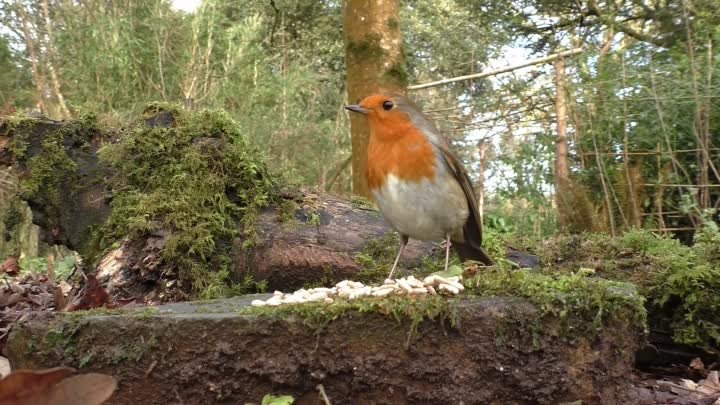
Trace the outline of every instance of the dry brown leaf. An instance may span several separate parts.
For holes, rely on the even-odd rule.
[[[33,395],[34,393],[46,391],[52,386],[76,371],[72,368],[66,367],[58,367],[49,369],[36,371],[32,370],[17,370],[1,380],[0,381],[0,405],[21,405],[20,398],[27,397]],[[38,403],[35,405],[42,405]]]
[[[690,363],[689,367],[692,369],[700,371],[706,370],[704,364],[700,358],[696,356]]]
[[[19,273],[19,265],[16,257],[12,256],[8,256],[4,263],[0,265],[0,269],[9,275],[15,275]]]
[[[0,380],[0,405],[100,405],[110,397],[117,387],[117,380],[112,376],[94,373],[73,376],[67,377],[76,371],[66,366],[52,369],[36,371],[26,370],[20,370],[11,374],[4,379]]]
[[[88,275],[85,285],[73,302],[69,304],[65,310],[70,311],[84,310],[101,307],[107,305],[109,301],[109,296],[107,292],[99,283],[95,276],[91,275]]]
[[[95,373],[89,373],[71,377],[64,380],[52,387],[47,395],[48,401],[44,404],[49,405],[99,405],[108,400],[117,387],[117,380],[112,376]]]

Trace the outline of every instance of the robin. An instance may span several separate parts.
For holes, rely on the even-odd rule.
[[[401,245],[389,276],[391,279],[409,238],[425,241],[446,240],[445,271],[448,267],[451,240],[463,260],[476,260],[486,265],[492,265],[493,261],[482,248],[482,233],[480,215],[470,178],[462,165],[449,149],[449,144],[436,127],[419,109],[413,102],[403,96],[391,94],[376,94],[367,97],[358,104],[345,106],[348,110],[362,114],[367,118],[370,130],[368,149],[366,178],[371,193],[385,219],[401,234]]]

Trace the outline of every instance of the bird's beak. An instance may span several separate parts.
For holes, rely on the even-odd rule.
[[[351,105],[346,105],[345,108],[346,109],[350,111],[356,112],[364,114],[367,114],[370,110],[367,109],[362,107],[358,104],[355,104]]]

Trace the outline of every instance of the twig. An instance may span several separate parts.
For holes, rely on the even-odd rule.
[[[154,360],[147,369],[144,374],[144,378],[146,378],[147,379],[154,369],[158,363],[158,360]]]
[[[316,387],[316,388],[318,391],[322,400],[324,401],[325,405],[332,405],[330,401],[325,392],[324,388],[322,384],[318,384]]]
[[[492,76],[530,66],[543,63],[549,62],[561,57],[576,55],[584,51],[582,48],[576,48],[574,49],[554,54],[541,58],[530,60],[517,65],[508,66],[503,68],[486,71],[474,74],[455,77],[427,83],[408,86],[407,90],[416,90],[462,81],[487,77]]]

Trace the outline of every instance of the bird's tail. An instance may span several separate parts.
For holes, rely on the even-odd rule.
[[[458,253],[462,261],[471,260],[477,261],[482,263],[487,266],[490,266],[495,264],[494,262],[484,250],[482,247],[477,247],[472,245],[468,243],[464,243],[458,242],[453,241],[452,245]]]

